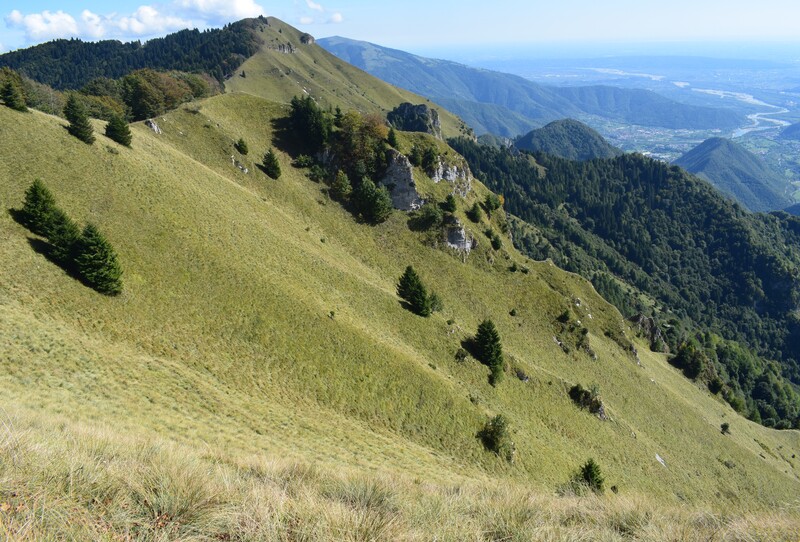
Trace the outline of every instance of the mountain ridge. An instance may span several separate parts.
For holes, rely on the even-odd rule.
[[[596,115],[633,124],[643,124],[676,128],[712,128],[736,127],[744,120],[727,110],[689,106],[675,102],[649,91],[617,89],[610,87],[551,87],[537,84],[518,76],[467,66],[453,62],[427,58],[369,43],[338,37],[320,39],[319,44],[360,68],[398,86],[417,92],[435,101],[440,98],[459,101],[450,103],[457,115],[468,109],[464,101],[503,107],[524,116],[540,126],[563,117],[577,118],[581,115]],[[511,137],[517,136],[495,118],[493,126],[485,124],[474,127],[479,136],[483,130],[502,136]],[[481,110],[489,116],[483,105],[473,105],[469,108]]]
[[[785,195],[788,183],[778,174],[770,169],[760,158],[732,140],[721,138],[710,138],[672,162],[707,180],[723,193],[739,202],[752,211],[764,211],[779,210],[784,208],[792,201]]]

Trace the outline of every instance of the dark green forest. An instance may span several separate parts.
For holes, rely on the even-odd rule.
[[[753,214],[724,198],[712,186],[679,168],[633,153],[610,159],[576,162],[541,154],[513,153],[461,138],[449,141],[452,147],[466,158],[474,174],[492,189],[504,195],[506,210],[526,222],[511,221],[515,244],[534,259],[552,258],[557,265],[591,279],[598,290],[630,317],[639,311],[656,317],[667,345],[674,352],[673,362],[690,378],[698,378],[749,418],[778,427],[799,426],[800,396],[795,385],[800,384],[800,319],[797,312],[800,305],[800,220],[785,213]]]
[[[124,43],[114,40],[87,42],[77,39],[60,39],[0,55],[0,66],[9,67],[34,80],[60,90],[79,89],[96,78],[118,79],[134,71],[146,68],[157,70],[174,70],[208,74],[221,82],[259,49],[259,41],[253,29],[260,20],[248,19],[227,25],[223,29],[196,30],[184,30],[163,37],[150,40],[143,44],[139,41]]]

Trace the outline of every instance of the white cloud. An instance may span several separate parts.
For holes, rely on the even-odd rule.
[[[254,0],[172,0],[171,2],[159,5],[141,5],[132,13],[125,14],[113,13],[106,15],[98,14],[88,10],[83,10],[78,19],[63,11],[52,12],[47,10],[38,13],[24,14],[18,10],[14,10],[4,18],[8,27],[21,30],[27,42],[35,43],[58,38],[78,37],[90,40],[105,39],[116,39],[127,40],[152,37],[186,28],[196,28],[217,27],[223,24],[248,17],[254,17],[264,13],[264,9]]]
[[[18,10],[13,10],[5,19],[6,25],[12,28],[21,28],[29,39],[38,41],[64,37],[74,36],[79,34],[77,21],[70,15],[60,10],[54,13],[47,10],[40,13],[24,15]]]
[[[313,10],[323,12],[324,10],[323,6],[321,4],[313,2],[312,0],[306,0],[306,3],[309,8]]]
[[[299,18],[299,23],[305,25],[309,25],[314,23],[314,18],[312,17],[307,16],[303,16]]]
[[[175,3],[178,7],[188,10],[189,13],[197,15],[204,20],[211,21],[223,20],[227,22],[244,18],[253,17],[257,17],[265,12],[263,7],[258,4],[253,0],[176,0]]]
[[[143,5],[138,8],[132,15],[109,20],[110,25],[115,26],[123,35],[134,36],[147,36],[181,29],[193,26],[192,21],[173,16],[167,15],[161,13],[151,6]]]
[[[102,17],[88,10],[84,10],[81,15],[81,21],[84,35],[85,35],[94,39],[99,39],[106,35],[106,24]]]
[[[344,19],[341,13],[337,12],[334,12],[329,19],[329,23],[337,24],[341,23],[345,20]]]

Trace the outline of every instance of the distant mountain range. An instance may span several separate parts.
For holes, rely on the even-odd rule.
[[[514,137],[531,129],[562,118],[578,118],[593,115],[620,122],[647,126],[680,129],[734,128],[744,121],[739,115],[729,110],[687,105],[668,99],[650,91],[597,86],[563,88],[538,84],[514,75],[470,67],[450,61],[427,58],[365,42],[339,37],[319,39],[319,44],[340,58],[390,83],[422,95],[446,107],[466,120],[479,135],[486,132],[508,137]]]
[[[623,151],[611,145],[596,131],[581,122],[571,119],[555,121],[541,128],[533,130],[515,141],[515,146],[520,149],[543,153],[571,160],[583,161],[599,158],[611,158],[621,155]]]
[[[679,158],[674,163],[712,183],[719,190],[753,211],[766,211],[783,209],[792,202],[785,194],[787,182],[781,175],[771,169],[762,159],[731,140],[720,138],[712,138],[705,141]]]

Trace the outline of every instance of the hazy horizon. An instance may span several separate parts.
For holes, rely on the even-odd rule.
[[[796,36],[795,21],[800,20],[800,4],[783,0],[765,0],[756,7],[742,0],[699,2],[684,0],[649,5],[629,0],[613,0],[600,4],[582,0],[565,0],[557,5],[514,0],[491,6],[472,1],[433,3],[414,0],[398,4],[378,4],[361,0],[341,0],[335,4],[310,0],[260,3],[255,0],[169,0],[162,3],[146,4],[129,0],[115,1],[113,11],[100,0],[30,0],[24,4],[11,0],[0,14],[0,52],[26,47],[59,38],[78,38],[90,41],[103,39],[146,40],[187,28],[214,28],[249,16],[272,15],[317,37],[343,36],[427,56],[461,57],[478,54],[527,55],[535,58],[583,56],[590,51],[594,56],[635,54],[708,55],[729,58],[770,58],[756,55],[782,54],[785,60],[800,60],[800,37]]]

